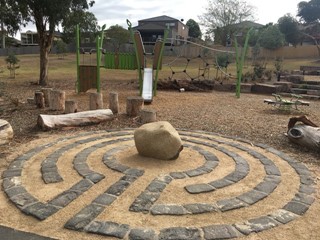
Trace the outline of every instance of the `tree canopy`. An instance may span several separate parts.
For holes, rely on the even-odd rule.
[[[214,34],[215,42],[221,43],[222,45],[227,38],[228,34],[231,38],[235,29],[232,29],[232,25],[246,21],[254,21],[254,11],[255,7],[242,0],[208,0],[208,5],[204,14],[200,16],[201,24],[207,29],[207,33]]]
[[[113,45],[115,53],[116,52],[118,52],[120,48],[121,45],[127,43],[130,37],[130,33],[129,30],[126,29],[119,25],[112,25],[114,26],[110,26],[105,32],[107,42],[108,40]]]
[[[282,17],[278,19],[278,25],[279,29],[284,35],[286,42],[295,46],[300,43],[301,39],[301,34],[299,28],[299,24],[297,20],[292,16],[289,14],[287,14]]]
[[[193,38],[201,38],[202,36],[202,35],[199,25],[195,20],[191,19],[190,19],[186,22],[186,26],[188,26],[189,30],[189,36]]]
[[[54,0],[56,1],[48,0],[5,0],[9,6],[14,7],[15,11],[19,12],[21,17],[24,20],[33,22],[36,26],[39,39],[40,55],[40,68],[39,85],[47,85],[48,77],[48,72],[49,54],[52,44],[55,29],[69,13],[76,10],[80,10],[87,9],[94,4],[94,1],[80,0]]]
[[[310,0],[309,2],[305,1],[300,2],[298,5],[298,12],[297,16],[300,17],[301,20],[306,23],[313,23],[318,22],[319,24],[320,18],[320,0]]]

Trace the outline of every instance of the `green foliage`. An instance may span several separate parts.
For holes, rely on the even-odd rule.
[[[298,12],[297,16],[300,17],[301,20],[308,24],[318,22],[320,19],[320,0],[310,0],[309,2],[305,1],[300,2],[298,5]]]
[[[7,64],[7,68],[9,69],[10,73],[10,77],[16,78],[15,77],[15,70],[20,67],[19,66],[15,66],[19,63],[20,60],[16,57],[16,55],[12,53],[10,54],[9,54],[5,60]]]
[[[202,34],[198,23],[194,20],[193,19],[189,19],[186,24],[187,27],[188,25],[189,31],[189,36],[193,38],[201,38]]]
[[[129,31],[121,26],[119,25],[115,25],[113,26],[112,26],[108,29],[105,31],[106,39],[113,45],[115,53],[116,52],[118,52],[120,48],[120,46],[128,42],[130,37],[130,31]]]
[[[96,36],[99,30],[98,23],[96,18],[94,14],[88,11],[81,10],[78,10],[71,12],[64,18],[62,23],[63,31],[62,38],[65,43],[69,43],[74,42],[76,34],[75,32],[76,30],[75,25],[79,24],[81,35],[86,37],[90,39],[90,42],[94,42]]]
[[[274,64],[276,74],[277,73],[278,73],[282,71],[283,65],[283,59],[280,57],[276,57]]]
[[[281,47],[284,46],[284,42],[285,42],[284,36],[280,31],[277,25],[269,25],[261,34],[259,40],[261,47],[265,47],[264,48],[273,50]]]
[[[217,67],[222,68],[227,68],[230,63],[230,58],[229,54],[224,53],[222,54],[218,54],[216,58],[216,63]]]
[[[254,76],[254,80],[257,79],[261,79],[264,74],[264,73],[266,69],[266,65],[265,63],[257,62],[256,62],[253,67]]]
[[[259,57],[261,50],[260,44],[258,43],[251,49],[252,53],[252,59],[254,63],[256,62]]]
[[[299,24],[297,20],[293,18],[290,14],[286,14],[286,15],[280,18],[279,17],[278,24],[279,30],[283,33],[285,38],[286,42],[295,46],[300,43],[301,39],[301,36],[299,28]]]

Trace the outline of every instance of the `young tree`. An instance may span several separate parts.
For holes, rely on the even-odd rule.
[[[280,31],[284,34],[286,42],[295,46],[300,43],[301,39],[301,33],[300,35],[299,25],[298,21],[289,14],[287,14],[282,17],[278,19],[278,26]]]
[[[260,46],[265,48],[268,49],[272,49],[270,50],[276,49],[283,46],[285,41],[284,36],[280,31],[277,25],[269,25],[261,34],[259,40]]]
[[[232,25],[246,21],[254,21],[254,9],[256,8],[249,4],[245,1],[239,0],[208,0],[208,5],[204,14],[200,16],[201,24],[206,28],[208,33],[215,35],[215,42],[218,38],[221,45],[226,40],[228,35],[232,38],[233,33],[236,29],[232,29]]]
[[[39,85],[47,85],[48,77],[48,72],[49,54],[52,44],[55,29],[68,14],[72,11],[83,9],[87,9],[94,4],[94,1],[80,0],[54,0],[56,1],[48,0],[7,0],[10,6],[16,6],[21,14],[25,16],[25,20],[33,22],[36,26],[38,34],[39,39],[40,55],[40,68]]]
[[[193,19],[189,19],[186,24],[187,27],[188,25],[189,31],[189,36],[193,38],[201,38],[202,34],[198,23],[194,20]]]

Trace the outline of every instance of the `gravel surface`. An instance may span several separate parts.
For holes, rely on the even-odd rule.
[[[274,147],[303,162],[319,166],[319,154],[289,142],[285,135],[289,118],[293,116],[306,115],[316,124],[320,124],[320,101],[310,101],[310,106],[301,106],[299,110],[281,111],[262,102],[266,98],[273,98],[269,95],[243,94],[237,100],[235,93],[214,91],[206,92],[193,92],[159,91],[152,103],[143,107],[157,110],[157,120],[163,120],[168,121],[176,128],[208,131],[224,135],[247,139],[253,143],[262,143]],[[17,84],[10,80],[3,80],[0,86],[0,118],[9,121],[14,130],[15,136],[13,141],[8,145],[0,147],[2,157],[10,153],[14,148],[35,138],[39,138],[42,132],[36,125],[38,114],[59,114],[59,112],[53,112],[46,109],[38,109],[33,105],[27,103],[27,98],[33,97],[35,91],[40,87],[29,83]],[[108,107],[108,95],[112,90],[119,93],[120,112],[112,121],[90,126],[51,131],[62,135],[71,132],[106,129],[133,128],[140,126],[139,118],[128,118],[125,113],[126,101],[127,96],[135,96],[138,92],[136,83],[131,81],[109,82],[101,88],[104,98],[105,107]],[[60,82],[54,84],[55,88],[66,91],[67,99],[75,99],[78,103],[79,111],[88,110],[89,104],[89,98],[87,93],[76,94],[72,87]]]

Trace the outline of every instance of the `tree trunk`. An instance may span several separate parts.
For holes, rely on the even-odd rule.
[[[49,101],[50,97],[50,94],[53,89],[51,88],[42,88],[41,91],[42,91],[44,95],[45,105],[47,107],[49,107],[49,103],[50,99]]]
[[[4,24],[1,18],[1,26],[2,40],[2,49],[5,49],[6,47],[5,41],[6,37],[4,26]]]
[[[109,95],[109,107],[115,115],[116,114],[120,111],[119,110],[118,94],[119,93],[114,92],[110,92]]]
[[[101,110],[87,111],[67,114],[55,115],[44,115],[40,114],[38,117],[37,124],[41,129],[46,130],[64,127],[70,127],[81,126],[99,123],[104,121],[111,120],[113,119],[113,115],[111,110],[109,109],[99,109]]]
[[[60,111],[64,111],[65,109],[65,93],[64,91],[56,90],[52,90],[50,93],[49,105],[49,109],[51,110]]]
[[[142,97],[136,96],[132,96],[127,98],[126,108],[126,112],[129,117],[134,117],[138,116],[144,105],[144,99]]]
[[[65,113],[76,113],[78,111],[77,102],[73,100],[66,100],[65,103]]]
[[[91,110],[102,109],[103,107],[103,97],[102,93],[90,93],[90,100],[89,109]]]
[[[41,46],[40,44],[40,70],[39,85],[44,86],[46,86],[48,81],[48,75],[49,57],[49,48],[45,47],[47,46]]]
[[[45,103],[44,96],[43,92],[39,91],[36,91],[35,94],[35,103],[38,109],[39,108],[43,108],[45,107]]]

